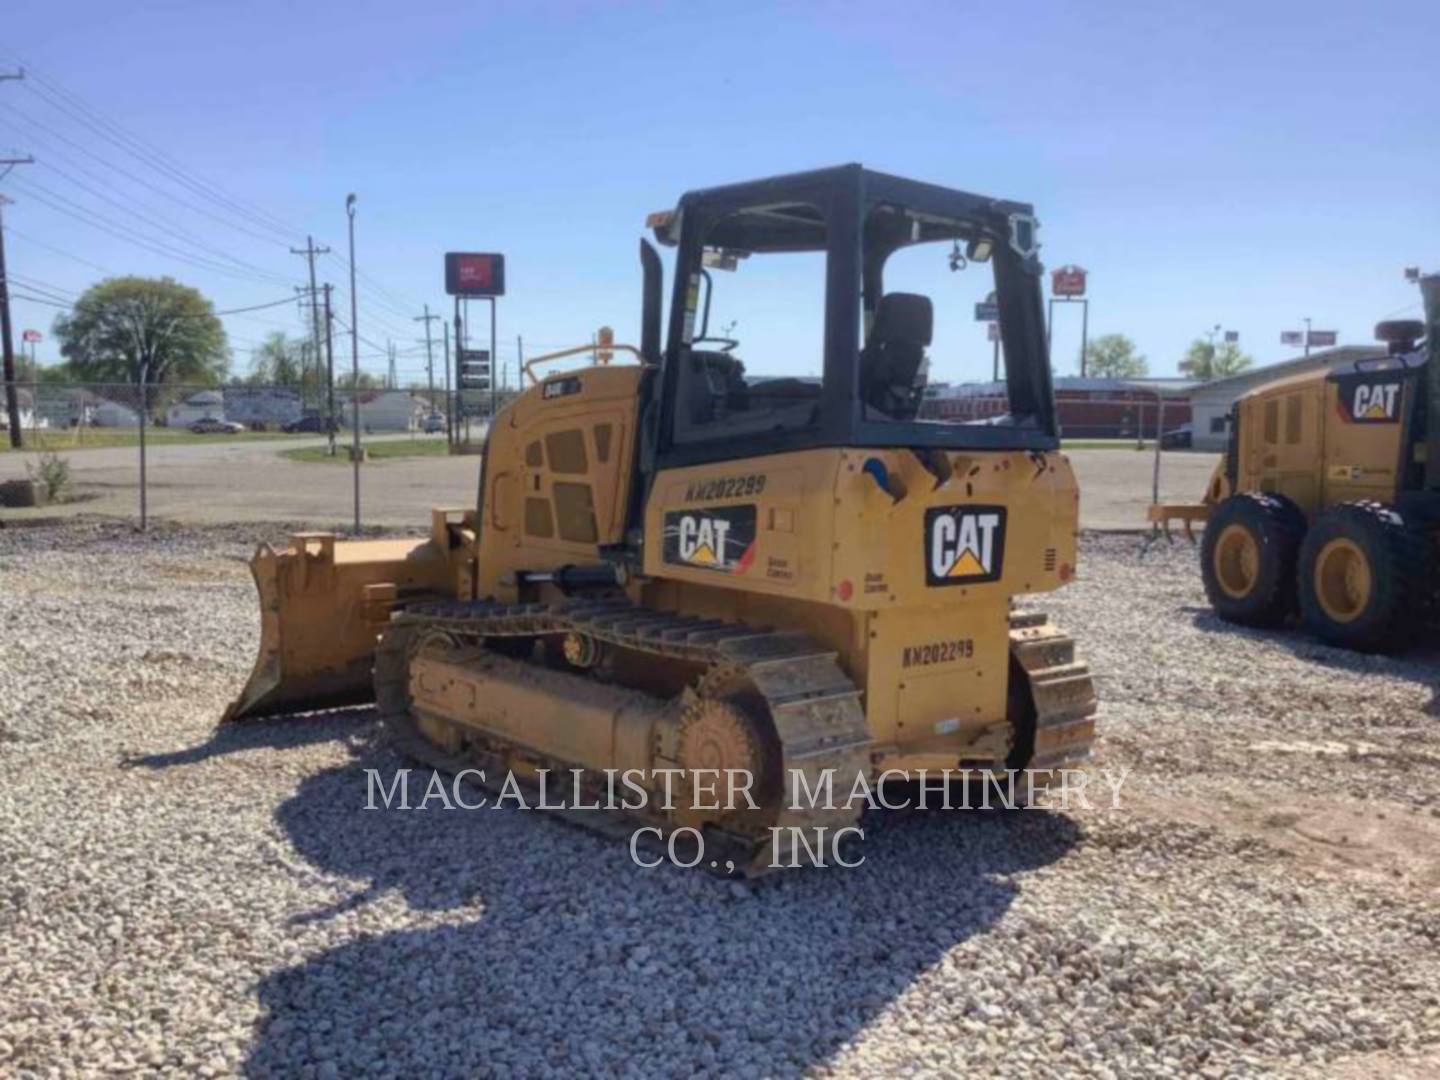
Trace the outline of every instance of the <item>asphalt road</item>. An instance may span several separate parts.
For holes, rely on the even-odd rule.
[[[280,451],[325,442],[317,440],[253,440],[153,446],[148,451],[148,507],[151,517],[198,525],[234,522],[302,523],[315,528],[347,529],[353,514],[353,480],[347,463],[297,462],[281,456]],[[405,458],[367,463],[361,469],[361,518],[365,525],[422,529],[428,525],[430,507],[473,505],[478,481],[478,456]],[[1081,484],[1081,525],[1088,530],[1142,529],[1151,491],[1153,453],[1127,449],[1079,449],[1069,452]],[[73,503],[26,510],[0,508],[0,521],[84,514],[139,518],[138,455],[133,446],[73,451],[65,455],[71,464]],[[1200,499],[1218,456],[1207,453],[1169,452],[1162,455],[1162,502],[1192,502]],[[36,454],[0,454],[0,480],[24,477]]]

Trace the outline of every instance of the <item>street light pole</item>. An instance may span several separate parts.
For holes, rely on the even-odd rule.
[[[361,452],[359,414],[358,310],[356,284],[355,227],[356,197],[353,193],[347,196],[346,207],[348,222],[352,353],[352,461],[354,496],[354,532],[358,537],[361,527],[360,490],[360,474]]]
[[[1304,353],[1303,355],[1308,358],[1311,346],[1311,327],[1312,319],[1306,316],[1303,320],[1305,324]]]

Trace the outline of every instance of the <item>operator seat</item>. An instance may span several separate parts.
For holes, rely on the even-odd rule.
[[[881,297],[867,343],[860,353],[860,383],[862,402],[893,420],[913,420],[918,413],[925,383],[925,348],[931,343],[933,331],[933,307],[929,297],[919,294],[892,292]]]

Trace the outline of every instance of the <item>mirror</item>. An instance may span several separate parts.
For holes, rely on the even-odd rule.
[[[1010,235],[1009,244],[1016,254],[1027,259],[1034,255],[1039,247],[1036,235],[1038,224],[1034,217],[1026,214],[1012,214],[1009,218]]]
[[[738,270],[739,260],[746,257],[749,253],[726,249],[705,249],[702,254],[702,267],[732,272]]]

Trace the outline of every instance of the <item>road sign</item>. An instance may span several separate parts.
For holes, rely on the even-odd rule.
[[[1304,335],[1302,331],[1282,331],[1280,337],[1280,343],[1285,346],[1301,347],[1304,342]]]
[[[31,329],[26,329],[22,335],[22,340],[27,343],[37,343],[42,340],[42,336],[39,331]]]
[[[1337,344],[1338,336],[1338,331],[1326,331],[1310,330],[1308,343],[1309,347],[1332,347]]]
[[[460,349],[459,354],[459,384],[462,389],[488,389],[490,381],[490,350],[480,349]]]
[[[1087,271],[1078,266],[1070,265],[1058,268],[1052,272],[1052,294],[1057,297],[1078,298],[1085,296],[1087,280]]]
[[[998,303],[991,301],[979,302],[975,303],[975,321],[994,323],[999,319],[999,310]]]
[[[446,290],[449,295],[473,297],[499,297],[505,294],[504,255],[497,253],[470,253],[450,252],[445,255],[445,270]]]
[[[1000,330],[998,322],[991,321],[987,326],[987,341],[992,342],[1000,342]]]

